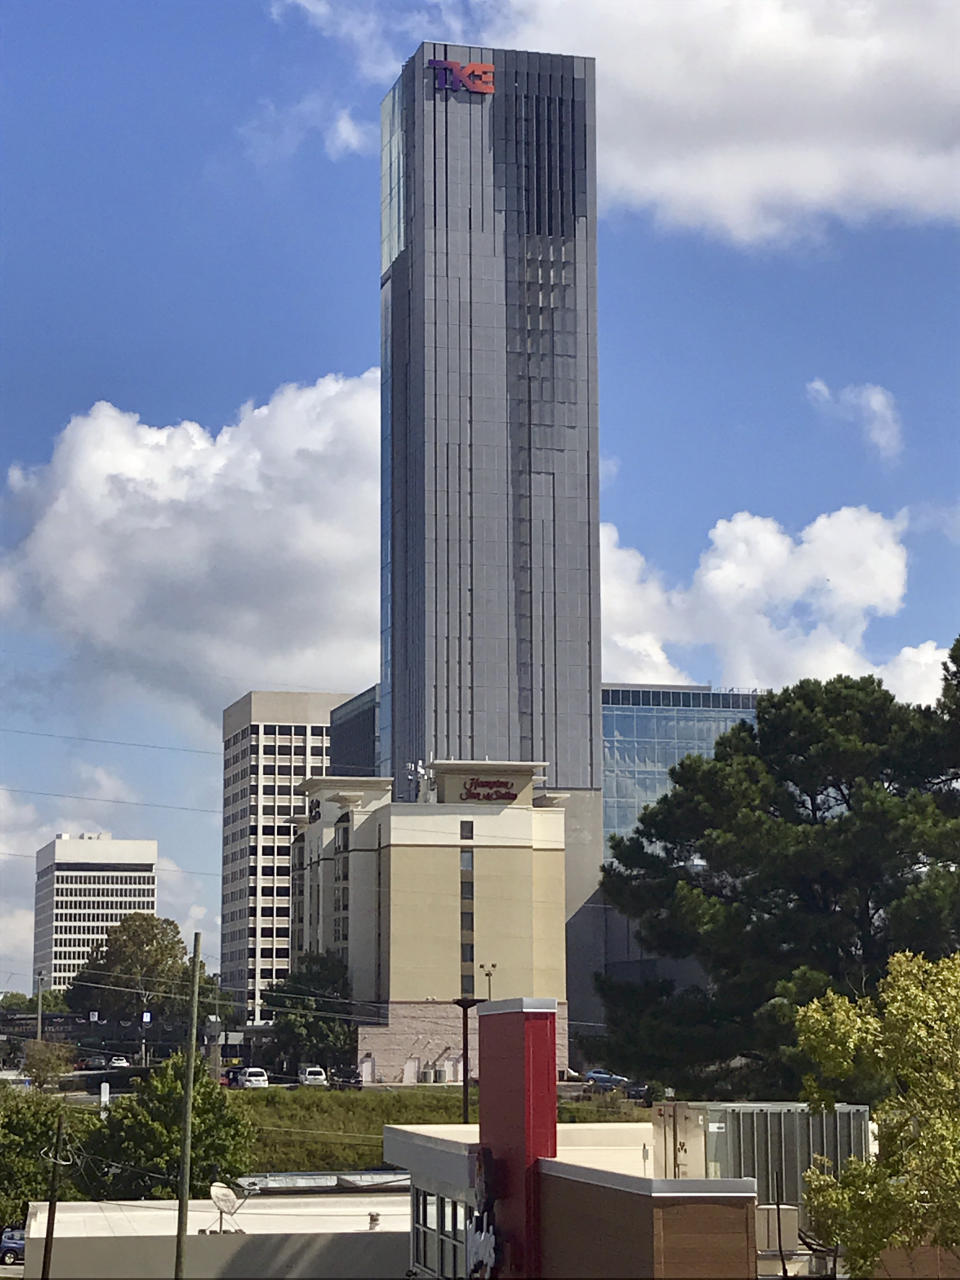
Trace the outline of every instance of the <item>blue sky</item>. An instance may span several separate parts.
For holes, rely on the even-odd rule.
[[[167,0],[161,5],[10,0],[5,9],[2,261],[4,296],[0,350],[5,486],[0,502],[0,608],[4,622],[3,723],[9,728],[216,751],[218,710],[249,687],[356,688],[376,676],[376,367],[378,360],[378,104],[400,61],[423,38],[458,38],[597,55],[600,134],[599,270],[605,669],[609,678],[689,678],[755,686],[843,670],[877,671],[905,698],[933,698],[942,652],[959,632],[960,463],[957,442],[958,157],[954,6],[939,2],[762,0],[746,5],[506,0],[473,5],[328,4],[323,0]],[[54,830],[102,826],[124,835],[156,835],[172,864],[160,906],[184,923],[198,920],[215,955],[219,821],[213,815],[42,797],[40,791],[216,810],[218,757],[1,733],[0,819],[5,928],[0,939],[0,985],[21,968],[30,931],[31,853]]]

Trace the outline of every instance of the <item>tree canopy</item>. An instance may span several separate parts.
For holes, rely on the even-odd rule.
[[[273,1039],[274,1057],[288,1060],[291,1064],[302,1063],[332,1067],[355,1061],[357,1040],[356,1023],[353,1019],[355,1007],[350,998],[350,986],[346,963],[332,951],[321,953],[310,952],[301,957],[295,971],[265,994],[264,1007],[273,1012]]]
[[[853,999],[831,992],[797,1010],[796,1021],[799,1046],[815,1069],[804,1080],[805,1096],[816,1106],[832,1105],[839,1090],[868,1078],[880,1082],[883,1097],[871,1110],[877,1130],[878,1156],[868,1161],[850,1160],[838,1174],[824,1167],[807,1172],[806,1201],[814,1232],[825,1245],[841,1247],[851,1276],[875,1275],[880,1252],[889,1247],[911,1250],[930,1244],[954,1251],[960,1250],[960,953],[932,962],[916,954],[894,954],[874,997]]]
[[[756,727],[743,722],[717,740],[713,760],[690,755],[669,771],[674,789],[644,810],[633,836],[612,841],[616,863],[603,873],[606,898],[635,921],[637,938],[652,955],[697,962],[700,978],[684,989],[667,981],[629,984],[600,979],[609,1032],[604,1049],[611,1062],[632,1074],[661,1076],[677,1086],[728,1094],[791,1096],[799,1084],[797,1053],[791,1048],[793,1009],[832,986],[855,995],[873,992],[893,951],[921,948],[934,959],[960,948],[960,682],[960,639],[945,666],[944,693],[935,708],[902,704],[873,677],[808,680],[758,699]]]
[[[54,1147],[58,1116],[65,1111],[61,1098],[35,1091],[28,1091],[0,1082],[0,1226],[23,1226],[29,1201],[45,1199],[48,1191],[51,1167],[49,1156]],[[70,1113],[68,1134],[81,1138],[98,1119],[95,1110],[88,1113],[74,1110]],[[62,1199],[78,1199],[82,1196],[70,1177],[75,1169],[71,1167],[61,1182],[60,1194]],[[72,1150],[69,1136],[64,1148]]]
[[[134,1082],[135,1094],[115,1099],[104,1122],[92,1131],[84,1146],[85,1172],[94,1198],[169,1198],[176,1195],[179,1175],[185,1070],[185,1058],[178,1054],[168,1059],[147,1078]],[[192,1124],[191,1197],[206,1197],[211,1181],[230,1179],[249,1172],[255,1131],[235,1099],[210,1077],[205,1063],[198,1060],[195,1068]]]
[[[37,994],[28,995],[20,992],[9,991],[0,996],[0,1011],[11,1013],[36,1013],[37,1007]],[[48,1012],[69,1012],[63,991],[43,989],[43,1011]]]
[[[66,990],[66,1003],[72,1012],[87,1014],[95,1009],[103,1019],[127,1020],[139,1024],[143,1012],[171,1020],[183,1020],[189,1008],[191,981],[187,950],[175,921],[143,913],[132,913],[108,931],[104,941],[92,950],[89,960]],[[214,1011],[219,995],[215,982],[206,976],[201,962],[200,1016]]]

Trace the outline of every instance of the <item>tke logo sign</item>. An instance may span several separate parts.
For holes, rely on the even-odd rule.
[[[435,88],[456,91],[465,88],[468,92],[489,94],[494,92],[494,65],[474,62],[462,66],[459,62],[432,59],[427,63],[435,72]]]

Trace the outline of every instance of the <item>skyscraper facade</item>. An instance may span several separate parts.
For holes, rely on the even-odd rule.
[[[291,964],[291,883],[290,850],[294,822],[306,814],[304,798],[295,788],[307,778],[324,776],[329,766],[329,728],[331,712],[347,695],[316,692],[251,691],[223,711],[223,786],[221,984],[248,1020],[260,1020],[264,990],[287,977]]]
[[[415,796],[412,764],[432,759],[547,761],[548,786],[592,794],[600,787],[599,611],[594,90],[592,59],[426,43],[410,58],[382,106],[382,659],[380,709],[380,773],[394,776],[398,798]],[[599,849],[589,873],[596,883]]]
[[[46,990],[64,990],[88,961],[92,949],[104,942],[110,929],[132,913],[156,914],[158,846],[156,840],[114,839],[108,831],[75,835],[59,834],[36,853],[36,869],[33,966],[34,991],[41,982]]]

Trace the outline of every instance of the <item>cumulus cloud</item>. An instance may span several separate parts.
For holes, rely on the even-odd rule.
[[[330,159],[337,160],[352,154],[368,154],[377,150],[379,143],[379,125],[356,120],[349,108],[332,107],[325,94],[312,91],[296,102],[286,106],[279,106],[270,100],[262,101],[254,117],[241,126],[238,131],[248,157],[257,165],[264,168],[291,158],[311,135],[318,134],[322,139],[326,153]]]
[[[325,132],[325,144],[328,156],[335,160],[350,154],[372,154],[379,148],[379,127],[373,123],[358,121],[354,119],[349,109],[341,109]]]
[[[904,649],[885,664],[870,661],[864,637],[871,618],[895,615],[903,605],[907,585],[906,517],[888,518],[860,506],[823,514],[793,537],[773,519],[743,512],[716,523],[689,583],[668,588],[639,552],[621,544],[615,526],[601,526],[604,675],[609,680],[673,682],[691,677],[673,661],[669,651],[708,644],[715,650],[724,682],[743,687],[778,687],[807,676],[826,678],[839,673],[878,673],[899,697],[928,703],[938,696],[945,650],[932,641]]]
[[[22,537],[0,560],[9,612],[53,630],[75,652],[79,679],[93,685],[120,678],[216,720],[222,707],[250,687],[320,688],[350,692],[374,681],[378,667],[379,377],[374,369],[359,377],[326,376],[311,386],[282,386],[264,406],[244,405],[234,423],[213,434],[192,421],[157,428],[103,401],[70,421],[57,440],[50,463],[28,470],[10,469],[7,500]]]
[[[298,11],[326,36],[345,42],[360,73],[384,83],[424,36],[477,44],[591,54],[598,59],[599,182],[606,203],[651,211],[665,225],[705,230],[740,243],[762,243],[819,233],[825,220],[836,218],[854,226],[873,216],[919,222],[958,219],[960,190],[955,179],[960,155],[960,83],[954,65],[960,34],[960,7],[946,0],[733,0],[728,4],[711,0],[593,0],[591,4],[538,0],[426,3],[413,10],[387,2],[342,6],[323,0],[274,0],[275,15]]]
[[[820,411],[858,425],[865,440],[886,461],[894,461],[900,454],[903,447],[901,420],[893,394],[884,387],[874,384],[848,385],[835,394],[821,378],[815,378],[807,383],[805,388],[809,402]]]
[[[76,817],[76,809],[71,810],[71,816],[54,821],[44,818],[33,803],[14,792],[0,790],[0,990],[8,989],[30,992],[32,983],[33,941],[33,911],[35,876],[35,853],[60,832],[78,833],[82,830],[96,831],[101,829],[96,822],[86,823]]]

